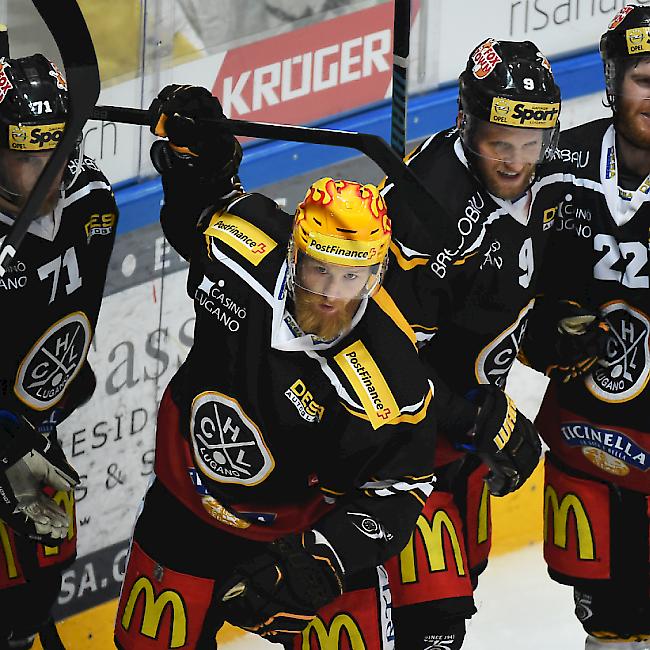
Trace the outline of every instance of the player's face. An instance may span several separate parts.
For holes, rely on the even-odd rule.
[[[15,196],[15,207],[7,201],[0,198],[0,208],[16,214],[26,201],[40,174],[53,152],[35,152],[13,151],[2,149],[0,153],[0,182],[8,192]],[[39,214],[46,214],[52,211],[60,198],[60,188],[65,168],[64,163],[57,173],[40,207]]]
[[[359,304],[359,296],[363,293],[371,272],[368,267],[349,267],[325,263],[305,255],[301,259],[297,271],[295,299],[297,321],[303,331],[315,334],[324,339],[331,339],[348,328]]]
[[[509,127],[480,121],[473,139],[477,157],[477,163],[482,181],[491,193],[503,199],[509,200],[519,197],[528,187],[535,172],[536,165],[540,158],[543,141],[543,133],[541,129],[533,129]]]
[[[616,123],[617,130],[629,141],[641,149],[650,149],[650,58],[646,58],[626,71],[621,84],[620,94],[617,98],[617,107]]]

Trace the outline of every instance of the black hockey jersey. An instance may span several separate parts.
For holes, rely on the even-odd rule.
[[[421,340],[431,340],[420,352],[451,390],[458,395],[464,395],[477,384],[491,383],[503,388],[517,353],[535,297],[543,253],[556,214],[559,197],[556,183],[558,176],[545,173],[545,164],[539,167],[540,176],[530,189],[530,193],[514,203],[491,195],[471,172],[456,128],[433,135],[420,145],[407,159],[408,164],[436,197],[445,211],[438,214],[411,214],[397,188],[387,184],[384,192],[393,224],[392,275],[388,282]]]
[[[94,387],[94,378],[86,360],[101,305],[107,269],[116,233],[118,212],[111,186],[91,158],[70,162],[68,170],[74,180],[65,190],[53,212],[33,222],[11,265],[0,279],[0,302],[3,312],[6,341],[1,358],[2,408],[24,415],[36,426],[49,419],[55,425],[60,412],[68,413],[76,406],[69,397],[74,393],[73,402],[85,401]],[[0,213],[0,237],[4,237],[12,224],[12,218]]]
[[[180,431],[191,449],[191,455],[169,454],[179,433],[162,436],[159,419],[156,468],[158,478],[200,517],[204,507],[217,527],[230,526],[231,532],[255,539],[270,539],[312,525],[324,512],[317,504],[336,501],[329,515],[315,524],[341,556],[346,570],[375,565],[402,547],[431,488],[436,426],[431,405],[433,391],[416,354],[415,336],[385,290],[361,302],[350,333],[326,344],[302,333],[287,308],[287,246],[293,218],[260,194],[243,194],[224,209],[204,213],[193,250],[173,233],[188,206],[183,195],[166,203],[162,223],[173,247],[192,252],[187,286],[196,314],[193,348],[170,384],[172,398],[179,410]],[[182,496],[190,480],[194,488],[193,499]]]
[[[541,287],[547,299],[569,299],[598,310],[609,325],[605,365],[599,365],[585,378],[557,385],[560,409],[560,427],[541,431],[551,449],[567,463],[580,470],[646,493],[650,493],[650,429],[647,418],[650,405],[650,392],[647,387],[650,376],[650,268],[648,261],[650,222],[650,174],[634,191],[619,186],[620,162],[617,158],[614,127],[611,119],[602,119],[562,132],[557,158],[558,168],[566,170],[564,198],[555,220],[552,244],[544,269]]]

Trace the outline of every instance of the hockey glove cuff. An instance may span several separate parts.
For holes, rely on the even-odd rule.
[[[470,433],[468,443],[460,447],[465,450],[477,454],[490,469],[487,479],[488,488],[493,496],[503,496],[518,489],[532,473],[537,465],[541,454],[541,444],[539,436],[532,422],[525,417],[516,407],[512,399],[503,391],[493,385],[482,385],[469,396],[481,406],[474,427]]]
[[[307,531],[302,534],[283,537],[268,545],[267,551],[236,567],[230,580],[226,582],[219,595],[224,607],[226,620],[232,624],[250,631],[275,642],[289,642],[307,626],[321,607],[335,599],[343,590],[343,570],[333,549],[321,534],[316,531]]]

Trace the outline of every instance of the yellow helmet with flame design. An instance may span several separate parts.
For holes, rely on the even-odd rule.
[[[289,286],[292,291],[295,285],[306,290],[338,298],[365,297],[377,289],[381,283],[386,267],[391,236],[391,223],[384,200],[376,186],[326,177],[318,180],[310,186],[303,201],[299,204],[296,210],[288,257],[289,269]],[[300,270],[306,256],[311,267],[316,266],[322,275],[338,268],[337,275],[350,280],[349,287],[329,285],[327,289],[314,289],[313,281],[308,287],[302,280],[304,275]],[[366,280],[359,289],[359,282],[353,283],[358,290],[353,297],[349,293],[353,281],[360,277]]]

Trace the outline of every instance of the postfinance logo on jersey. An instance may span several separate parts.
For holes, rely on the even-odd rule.
[[[550,104],[544,103],[518,102],[504,97],[493,97],[490,118],[491,122],[504,125],[531,128],[551,128],[556,125],[560,110],[560,103],[554,103]]]
[[[374,430],[398,417],[400,412],[399,408],[391,391],[379,368],[365,346],[361,341],[357,341],[333,357],[341,368],[361,401]]]
[[[256,266],[278,245],[275,241],[254,225],[238,216],[224,212],[214,214],[208,227],[203,233],[208,237],[214,237],[221,240]]]

